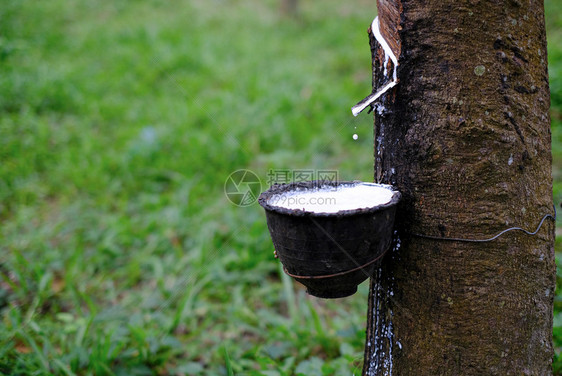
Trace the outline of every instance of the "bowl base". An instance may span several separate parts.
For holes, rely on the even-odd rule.
[[[331,290],[316,290],[308,288],[306,290],[308,294],[318,298],[329,299],[345,298],[354,294],[357,292],[357,286],[351,287],[347,289]]]

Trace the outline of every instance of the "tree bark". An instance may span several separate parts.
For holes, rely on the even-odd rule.
[[[375,107],[375,181],[397,185],[403,196],[396,219],[397,234],[394,250],[390,251],[371,282],[363,375],[552,375],[552,315],[555,284],[554,223],[549,218],[534,237],[513,230],[490,242],[477,243],[429,239],[414,234],[441,237],[483,239],[516,225],[534,232],[545,213],[553,213],[548,79],[543,1],[534,0],[442,0],[438,1],[406,0],[377,0],[381,32],[399,59],[398,74],[399,83]],[[373,85],[376,90],[389,81],[393,66],[370,32],[373,62]]]

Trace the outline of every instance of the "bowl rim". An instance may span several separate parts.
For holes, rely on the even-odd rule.
[[[369,214],[384,210],[394,206],[398,204],[401,198],[401,194],[393,185],[365,182],[359,180],[349,181],[329,181],[313,180],[309,181],[275,184],[268,189],[261,193],[258,199],[259,204],[267,211],[290,216],[299,217],[345,217],[363,214]],[[371,207],[347,210],[342,210],[333,213],[308,211],[300,209],[290,209],[270,204],[269,201],[273,196],[299,189],[305,190],[310,189],[329,186],[348,185],[357,185],[362,184],[380,187],[391,190],[393,194],[390,201],[386,203]]]

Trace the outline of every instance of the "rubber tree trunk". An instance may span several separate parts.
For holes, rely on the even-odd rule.
[[[550,375],[553,352],[552,337],[552,315],[555,283],[554,222],[549,218],[534,237],[512,230],[492,242],[475,243],[429,239],[415,235],[480,239],[489,237],[509,227],[518,226],[534,231],[545,214],[553,212],[548,79],[543,1],[535,0],[438,0],[378,0],[381,33],[399,58],[398,74],[399,84],[384,96],[381,104],[375,107],[375,180],[395,184],[404,195],[398,213],[396,246],[385,258],[383,265],[371,282],[363,375]],[[370,32],[374,75],[374,90],[388,82],[392,73],[392,63]]]

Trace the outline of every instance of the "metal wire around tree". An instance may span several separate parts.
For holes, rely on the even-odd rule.
[[[482,243],[494,241],[495,240],[506,233],[512,231],[520,231],[528,235],[532,236],[537,234],[540,230],[544,222],[548,218],[552,218],[555,222],[557,215],[556,209],[554,206],[554,215],[550,214],[547,214],[543,217],[535,231],[531,232],[520,227],[512,227],[504,230],[493,236],[489,238],[481,239],[462,238],[450,237],[442,237],[430,235],[421,234],[417,233],[406,233],[409,235],[421,238],[426,238],[426,239],[446,241],[465,242]]]

